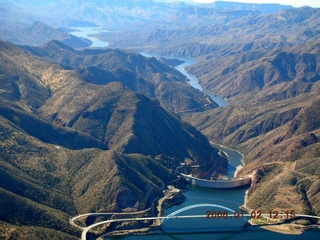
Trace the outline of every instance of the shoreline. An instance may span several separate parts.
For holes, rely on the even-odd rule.
[[[253,219],[251,219],[248,221],[252,228],[261,228],[267,231],[274,232],[286,235],[300,235],[304,233],[306,231],[314,229],[320,229],[320,226],[316,224],[309,225],[305,225],[294,223],[287,223],[279,221],[273,221],[273,223],[265,224],[271,220],[268,218],[262,216],[261,220]],[[254,211],[253,210],[247,207],[247,195],[249,190],[245,191],[244,203],[240,208],[249,213],[249,212]]]
[[[257,219],[250,219],[248,222],[247,232],[248,231],[261,228],[267,231],[274,232],[287,235],[299,235],[309,230],[316,229],[320,229],[320,226],[315,224],[309,225],[305,225],[293,223],[288,223],[276,221],[271,222],[271,225],[268,218],[261,217],[263,218],[257,221]],[[155,205],[153,206],[158,212],[157,216],[162,216],[165,214],[165,210],[173,206],[179,205],[181,203],[185,201],[184,191],[177,188],[171,185],[170,185],[163,191],[164,195],[157,200]],[[155,220],[148,226],[135,229],[120,230],[105,234],[104,234],[99,237],[122,236],[128,236],[153,235],[154,231],[159,230],[163,226],[161,220]],[[250,213],[252,210],[247,207],[247,198],[248,190],[246,190],[244,198],[244,204],[239,207],[242,209]],[[269,225],[266,223],[269,222]]]
[[[242,157],[240,161],[241,163],[240,165],[236,166],[236,172],[235,170],[233,178],[236,178],[238,173],[244,166],[245,165],[243,160],[244,158],[244,154],[241,152],[235,149],[233,149],[229,147],[222,144],[218,144],[211,141],[210,140],[210,144],[214,147],[217,148],[216,146],[232,151],[234,151],[241,155]],[[226,152],[225,154],[229,157],[229,156]],[[224,152],[224,151],[219,149],[219,150]]]
[[[165,210],[173,206],[178,205],[181,203],[185,201],[185,197],[183,194],[183,190],[181,190],[177,188],[172,185],[167,185],[167,189],[163,190],[164,195],[157,200],[155,205],[152,208],[156,209],[158,212],[157,216],[159,217],[164,216],[165,212]],[[162,225],[162,221],[160,220],[151,220],[153,221],[149,226],[141,227],[143,228],[129,229],[118,230],[108,233],[103,234],[99,237],[125,236],[132,236],[130,235],[137,236],[142,235],[151,234],[156,230],[161,229]]]

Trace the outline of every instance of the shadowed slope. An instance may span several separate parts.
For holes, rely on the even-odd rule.
[[[0,178],[1,204],[0,219],[0,237],[7,237],[6,233],[22,238],[26,236],[39,236],[41,229],[44,236],[48,236],[52,239],[73,239],[79,233],[68,224],[68,217],[80,212],[105,211],[139,210],[154,206],[154,201],[163,194],[162,192],[169,183],[178,179],[172,172],[179,164],[185,161],[203,165],[202,171],[219,161],[226,163],[210,145],[205,137],[175,115],[162,108],[158,100],[152,100],[143,95],[130,90],[118,82],[105,83],[101,85],[89,83],[76,69],[72,69],[38,59],[25,51],[11,44],[0,42],[1,63],[0,68]],[[16,225],[23,225],[30,230],[35,230],[32,234],[27,231],[16,232]],[[118,77],[124,77],[121,71],[117,71]]]
[[[122,82],[127,88],[152,98],[157,98],[160,102],[162,106],[174,112],[183,111],[202,107],[206,104],[206,109],[211,109],[217,106],[213,102],[209,103],[205,96],[199,91],[190,87],[186,80],[185,76],[172,67],[161,62],[154,58],[147,58],[135,52],[106,49],[102,50],[88,50],[78,51],[68,48],[58,41],[52,41],[40,48],[25,47],[30,53],[48,60],[54,61],[69,67],[77,68],[85,81],[95,84],[102,85],[112,82]]]

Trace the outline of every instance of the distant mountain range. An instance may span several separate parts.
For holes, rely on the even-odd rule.
[[[9,17],[19,14],[19,15],[26,16],[24,20],[31,21],[41,20],[42,21],[53,26],[62,26],[62,24],[70,24],[69,27],[74,26],[74,23],[84,22],[103,26],[126,25],[130,24],[151,22],[163,19],[175,12],[182,7],[187,6],[187,4],[179,2],[175,3],[169,3],[158,1],[141,0],[105,1],[80,1],[74,0],[68,1],[64,0],[54,1],[35,1],[27,2],[18,0],[7,3],[2,3],[1,6]],[[15,11],[10,11],[11,9],[15,9]],[[65,27],[69,26],[63,25]]]
[[[257,11],[264,14],[267,13],[274,13],[285,9],[294,8],[290,5],[274,4],[263,3],[265,4],[253,3],[247,3],[220,1],[214,1],[214,2],[210,4],[206,4],[206,7],[223,10],[230,10],[235,11],[244,10]]]
[[[181,2],[144,0],[102,1],[90,1],[86,0],[82,1],[73,0],[69,1],[62,0],[56,1],[31,1],[15,0],[8,3],[3,3],[0,5],[6,13],[9,18],[18,14],[25,17],[18,21],[24,20],[29,22],[39,20],[44,22],[53,26],[60,26],[68,27],[64,24],[68,24],[71,27],[79,23],[89,23],[105,27],[124,26],[135,24],[141,24],[159,21],[166,21],[170,20],[172,15],[176,15],[193,9],[195,4],[189,4]],[[227,2],[216,2],[212,4],[200,5],[196,5],[195,9],[206,9],[211,12],[214,9],[235,10],[258,11],[264,13],[269,13],[278,11],[287,8],[291,7],[277,4],[266,4],[262,5],[258,4],[233,3]],[[15,9],[14,12],[10,10]]]
[[[257,51],[265,49],[269,51],[278,45],[283,46],[289,46],[311,40],[316,41],[319,37],[319,9],[315,9],[307,7],[296,9],[287,9],[271,14],[263,14],[256,12],[245,10],[233,11],[235,10],[221,10],[198,7],[192,7],[181,12],[177,15],[173,16],[171,25],[167,27],[167,22],[163,23],[146,25],[142,28],[140,27],[132,28],[124,28],[112,33],[101,33],[96,35],[101,39],[108,42],[110,47],[115,47],[135,49],[139,51],[150,52],[170,56],[187,56],[194,57],[207,55],[211,53],[218,56],[224,54],[224,56],[235,55],[239,50],[236,48],[247,47],[247,52]],[[255,48],[249,48],[254,42]]]
[[[51,27],[47,25],[42,22],[37,21],[30,25],[26,24],[22,24],[17,22],[11,23],[4,23],[5,27],[0,27],[1,39],[4,41],[8,41],[16,44],[23,45],[28,45],[37,46],[42,45],[54,39],[58,40],[71,47],[78,48],[89,47],[92,43],[90,40],[76,37],[60,29]]]
[[[245,4],[237,3],[217,2],[213,4],[195,6],[180,2],[170,2],[145,0],[125,1],[78,1],[74,0],[70,1],[28,1],[16,0],[9,2],[0,2],[0,6],[2,13],[0,17],[1,26],[0,31],[1,40],[23,45],[31,45],[38,46],[54,39],[62,42],[73,48],[89,47],[90,41],[73,36],[61,30],[71,27],[82,27],[103,26],[113,30],[116,27],[120,27],[145,24],[156,24],[161,23],[171,27],[171,22],[180,22],[180,24],[191,23],[196,14],[198,22],[200,17],[205,22],[207,18],[216,15],[216,20],[220,22],[228,21],[252,13],[269,12],[273,12],[290,7],[276,4],[267,4],[262,7],[258,4]],[[224,11],[229,13],[222,13]]]

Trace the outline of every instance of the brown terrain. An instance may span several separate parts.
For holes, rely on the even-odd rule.
[[[81,70],[43,60],[10,43],[0,41],[1,69],[0,113],[1,135],[0,151],[1,173],[1,205],[7,207],[1,209],[1,236],[17,238],[31,237],[44,238],[49,236],[56,239],[73,239],[80,234],[68,222],[68,217],[79,213],[101,211],[134,211],[154,207],[154,200],[162,196],[167,184],[178,179],[173,170],[183,162],[202,165],[201,171],[219,161],[225,163],[226,159],[221,158],[218,154],[218,150],[211,147],[206,137],[189,124],[162,107],[158,100],[152,99],[128,89],[119,80],[97,84],[88,82],[88,78],[83,75]],[[155,59],[143,59],[148,64],[155,64],[172,72],[173,78],[182,77],[170,67],[159,62]],[[133,81],[137,78],[124,77],[120,74],[126,70],[118,72],[119,78]],[[116,51],[115,58],[119,55],[129,57],[130,53]],[[20,225],[28,226],[26,230],[20,232]],[[156,74],[150,70],[150,76]]]
[[[52,8],[50,16],[42,17],[39,10],[27,14],[28,9],[14,3],[1,3],[2,14],[1,40],[11,41],[20,38],[27,45],[18,46],[0,41],[0,204],[5,207],[0,208],[0,237],[6,239],[77,239],[80,233],[68,223],[68,218],[79,213],[94,211],[133,211],[147,208],[162,196],[166,185],[172,183],[181,184],[173,170],[183,162],[202,165],[198,174],[220,162],[225,166],[226,160],[219,157],[218,151],[210,146],[209,141],[235,148],[244,154],[244,167],[238,172],[239,176],[254,173],[253,182],[247,194],[246,207],[253,210],[286,212],[293,210],[299,214],[320,215],[320,74],[319,63],[320,9],[307,7],[293,8],[277,5],[264,6],[265,11],[255,5],[238,4],[189,6],[182,4],[164,5],[140,0],[145,4],[137,17],[135,6],[127,2],[119,8],[122,15],[121,29],[112,24],[113,32],[101,33],[96,36],[110,43],[109,49],[73,49],[71,45],[84,46],[88,42],[72,38],[73,43],[66,41],[70,36],[33,20],[37,19],[54,24],[100,24],[107,21],[116,23],[115,6],[103,6],[110,12],[109,19],[103,18],[99,8],[91,5],[85,13],[81,4],[70,11],[72,5],[66,5],[60,16],[57,8]],[[170,66],[171,62],[140,56],[139,51],[175,57],[193,57],[198,63],[186,69],[198,77],[203,88],[226,98],[230,106],[220,108],[208,102],[201,92],[189,87],[184,76]],[[154,22],[146,12],[160,8],[164,9]],[[23,34],[31,25],[33,34],[42,36],[37,43],[34,37]],[[20,36],[11,35],[14,29],[21,29]],[[41,45],[49,35],[55,40]],[[34,9],[48,9],[45,4]],[[305,225],[315,221],[300,221]],[[62,39],[52,37],[62,34]]]

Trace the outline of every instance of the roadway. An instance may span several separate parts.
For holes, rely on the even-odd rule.
[[[114,222],[138,221],[155,220],[175,219],[196,218],[205,218],[208,216],[206,215],[191,215],[183,216],[169,215],[171,216],[153,217],[132,218],[119,219],[115,219],[103,221],[93,224],[87,227],[83,227],[79,226],[74,223],[73,225],[81,229],[82,233],[81,240],[86,240],[87,233],[92,229],[96,227],[104,224],[108,224]],[[295,218],[301,218],[301,217],[305,218],[320,219],[320,216],[316,216],[299,214],[295,214]],[[79,216],[93,216],[101,215],[101,213],[89,213],[81,215],[77,216],[72,219],[76,219],[80,217]],[[270,214],[262,214],[260,215],[268,219],[270,218]],[[251,218],[251,214],[244,214],[240,216],[243,217],[247,217]],[[106,213],[104,215],[110,214],[109,215],[112,213]],[[294,220],[294,217],[289,219]],[[123,214],[127,214],[129,213],[125,213]]]
[[[80,218],[92,216],[103,216],[120,215],[138,214],[143,213],[148,211],[152,208],[149,208],[144,210],[133,212],[107,212],[87,213],[79,215],[76,216],[70,219],[69,218],[69,223],[75,227],[82,229],[85,228],[76,224],[75,221]]]

